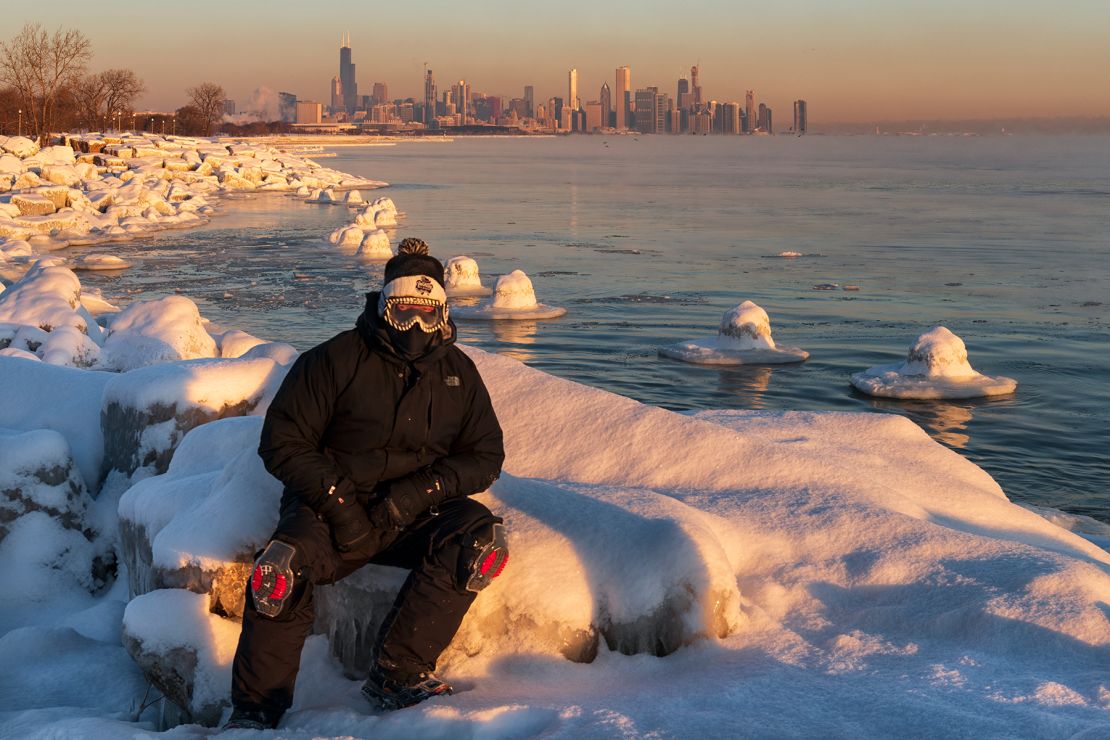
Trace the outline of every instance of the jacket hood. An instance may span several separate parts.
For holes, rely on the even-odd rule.
[[[378,351],[398,362],[408,362],[398,353],[393,344],[386,324],[378,314],[380,291],[366,292],[366,303],[363,311],[356,321],[356,327],[362,337],[372,351]],[[457,335],[456,327],[452,319],[448,317],[447,324],[438,332],[438,336],[428,351],[410,363],[418,367],[429,365],[440,359],[450,346],[455,344]]]

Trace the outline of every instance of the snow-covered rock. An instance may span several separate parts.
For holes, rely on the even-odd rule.
[[[90,500],[65,437],[58,432],[44,429],[22,432],[0,428],[0,532],[0,562],[8,564],[0,570],[0,605],[14,606],[23,601],[39,601],[51,598],[56,590],[80,588],[91,592],[104,586],[114,561],[105,542],[98,542],[97,533],[86,519],[86,508]]]
[[[861,391],[873,396],[912,399],[943,399],[967,398],[1011,394],[1016,389],[1017,381],[1003,376],[988,376],[975,371],[969,363],[966,348],[962,339],[943,326],[938,326],[918,337],[910,348],[906,362],[873,367],[851,376],[851,384]]]
[[[445,267],[445,287],[448,297],[483,296],[492,294],[492,289],[482,286],[480,278],[478,264],[474,259],[464,255],[450,257]]]
[[[212,337],[218,342],[218,356],[225,358],[236,358],[242,356],[255,347],[266,344],[266,341],[240,330],[231,330]]]
[[[231,664],[239,634],[239,624],[209,613],[207,597],[178,589],[168,589],[149,593],[129,601],[123,619],[123,645],[151,683],[171,702],[182,711],[174,717],[177,722],[215,726],[230,701]]]
[[[475,307],[465,306],[452,308],[452,314],[457,317],[468,319],[502,320],[509,319],[545,319],[556,318],[566,313],[566,308],[549,306],[537,302],[532,282],[522,270],[515,270],[499,278],[494,288],[492,301]]]
[[[31,216],[38,216],[54,214],[57,211],[57,207],[53,201],[40,193],[17,193],[12,196],[10,202],[17,207],[22,215]]]
[[[745,301],[723,314],[718,336],[684,341],[659,349],[662,356],[698,364],[728,365],[751,364],[761,365],[800,362],[808,358],[808,352],[798,348],[777,345],[772,337],[769,318],[765,310],[751,301]]]
[[[48,331],[61,326],[71,326],[88,335],[98,335],[99,328],[83,308],[80,301],[81,291],[80,281],[72,271],[63,266],[57,260],[46,259],[38,261],[15,283],[0,294],[0,322],[33,326]]]
[[[122,371],[177,360],[216,357],[217,353],[216,343],[207,332],[195,303],[182,296],[169,296],[162,299],[133,303],[111,319],[103,346],[103,363],[106,368]]]
[[[8,152],[21,159],[25,159],[32,156],[40,150],[38,143],[26,137],[18,136],[13,137],[8,137],[0,146],[4,151]]]
[[[343,198],[343,203],[349,207],[361,207],[365,202],[361,194],[358,190],[351,190],[346,193]]]
[[[336,196],[335,192],[328,187],[327,189],[316,189],[305,203],[318,204],[322,204],[333,205],[341,202]]]
[[[115,473],[130,477],[142,468],[146,474],[165,472],[179,440],[191,429],[217,419],[264,412],[285,371],[272,360],[239,358],[172,362],[149,366],[114,376],[105,386],[101,419],[104,442],[103,477]]]

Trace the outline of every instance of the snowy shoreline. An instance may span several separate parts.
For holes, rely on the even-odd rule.
[[[405,737],[461,733],[500,736],[851,736],[866,735],[1097,736],[1110,730],[1110,684],[1104,671],[1110,642],[1110,554],[1008,499],[989,475],[900,417],[873,414],[716,411],[684,416],[551,376],[504,357],[466,348],[483,373],[507,436],[506,475],[480,498],[508,520],[514,563],[479,599],[442,663],[462,694],[391,715],[374,715],[358,695],[359,642],[397,586],[397,572],[375,567],[326,590],[294,703],[279,735]],[[0,727],[15,736],[135,737],[178,721],[216,722],[225,711],[244,567],[274,526],[280,486],[263,471],[254,450],[262,414],[296,351],[237,331],[215,331],[186,297],[138,301],[108,320],[67,267],[45,260],[0,294],[0,344],[0,386],[9,390],[0,421],[0,490],[17,491],[4,505],[0,561],[21,567],[0,569]],[[146,682],[140,664],[153,674],[174,666],[184,681],[157,687],[174,700],[139,711]],[[166,733],[179,738],[208,732],[188,723]]]

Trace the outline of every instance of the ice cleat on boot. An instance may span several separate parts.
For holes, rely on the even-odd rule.
[[[391,678],[377,665],[370,672],[369,676],[362,688],[362,693],[370,702],[378,705],[382,710],[390,711],[411,706],[433,697],[453,694],[452,687],[431,673],[420,673],[409,681],[401,681]]]
[[[221,731],[242,729],[257,730],[275,729],[277,723],[276,719],[269,713],[260,709],[248,709],[234,708],[229,720],[222,726]]]

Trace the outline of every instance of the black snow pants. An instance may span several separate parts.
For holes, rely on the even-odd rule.
[[[434,670],[436,661],[457,631],[476,594],[467,590],[459,573],[470,553],[461,546],[461,535],[496,519],[482,503],[464,497],[445,500],[435,515],[427,514],[384,543],[373,534],[363,548],[341,553],[332,544],[329,526],[305,505],[295,500],[283,500],[281,517],[273,538],[290,544],[298,551],[292,564],[308,576],[304,592],[295,589],[292,600],[277,618],[267,618],[256,611],[248,588],[240,638],[233,664],[232,701],[235,708],[263,710],[278,717],[291,705],[303,645],[314,624],[313,585],[333,583],[369,563],[412,569],[377,637],[375,656],[396,666],[399,672],[415,674]]]

